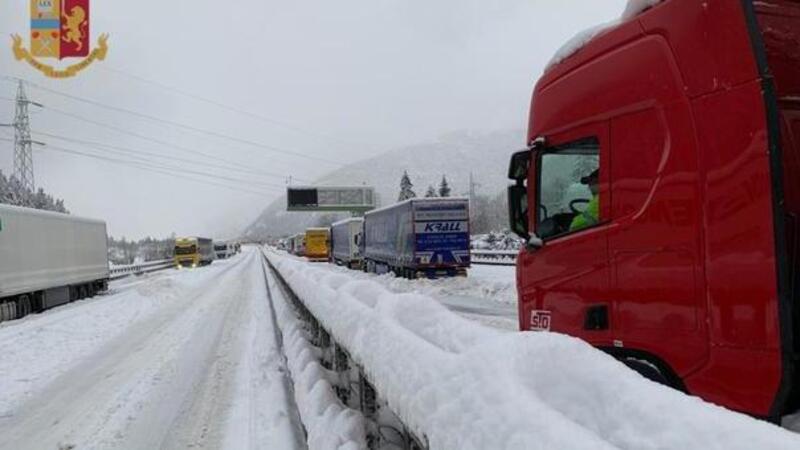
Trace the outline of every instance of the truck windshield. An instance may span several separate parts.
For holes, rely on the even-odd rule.
[[[175,254],[178,255],[187,255],[197,253],[197,248],[194,244],[190,246],[180,247],[180,246],[175,248]]]

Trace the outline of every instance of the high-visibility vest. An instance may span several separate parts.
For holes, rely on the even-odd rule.
[[[593,226],[599,222],[599,196],[595,195],[590,201],[584,211],[574,217],[570,227],[570,231],[574,231]]]

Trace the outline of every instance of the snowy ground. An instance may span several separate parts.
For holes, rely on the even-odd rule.
[[[0,325],[0,449],[101,449],[110,448],[143,449],[165,448],[292,449],[305,447],[285,365],[273,328],[264,275],[259,254],[253,248],[233,260],[215,262],[212,266],[192,271],[170,271],[113,283],[109,294]]]
[[[0,325],[0,449],[148,449],[161,448],[258,449],[363,449],[363,417],[339,404],[300,324],[271,275],[266,277],[259,251],[250,247],[239,257],[197,270],[167,271],[113,282],[108,294]],[[508,332],[498,328],[516,328],[513,267],[475,266],[467,278],[410,281],[366,274],[278,255],[295,290],[335,324],[339,340],[363,355],[360,361],[390,394],[389,400],[403,418],[437,449],[568,448],[800,448],[800,440],[780,429],[650,384],[611,359],[575,339],[552,335]]]

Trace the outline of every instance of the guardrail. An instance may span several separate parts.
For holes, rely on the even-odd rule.
[[[152,261],[143,263],[120,266],[115,266],[110,269],[110,279],[114,280],[126,277],[132,275],[140,275],[146,273],[162,270],[172,267],[175,262],[171,259],[166,260]]]
[[[486,265],[515,266],[518,252],[517,250],[489,250],[473,249],[471,252],[471,261],[473,264]]]
[[[428,450],[430,447],[426,436],[417,434],[408,427],[377,389],[372,377],[341,343],[336,341],[330,330],[324,326],[310,310],[266,254],[262,251],[265,260],[287,301],[287,306],[292,307],[299,320],[305,323],[305,328],[310,345],[318,352],[320,365],[325,369],[340,404],[349,408],[360,411],[364,419],[364,431],[368,450],[376,450],[386,448],[401,450]]]

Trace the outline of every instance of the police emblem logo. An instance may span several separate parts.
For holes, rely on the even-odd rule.
[[[68,78],[76,75],[94,62],[104,60],[108,50],[106,34],[100,35],[95,49],[91,50],[90,33],[90,13],[89,0],[30,0],[30,51],[24,47],[22,37],[18,35],[12,35],[14,56],[19,61],[24,61],[47,76],[53,78]],[[44,63],[38,59],[52,59],[61,60],[72,58],[84,58],[79,62],[60,69]]]

